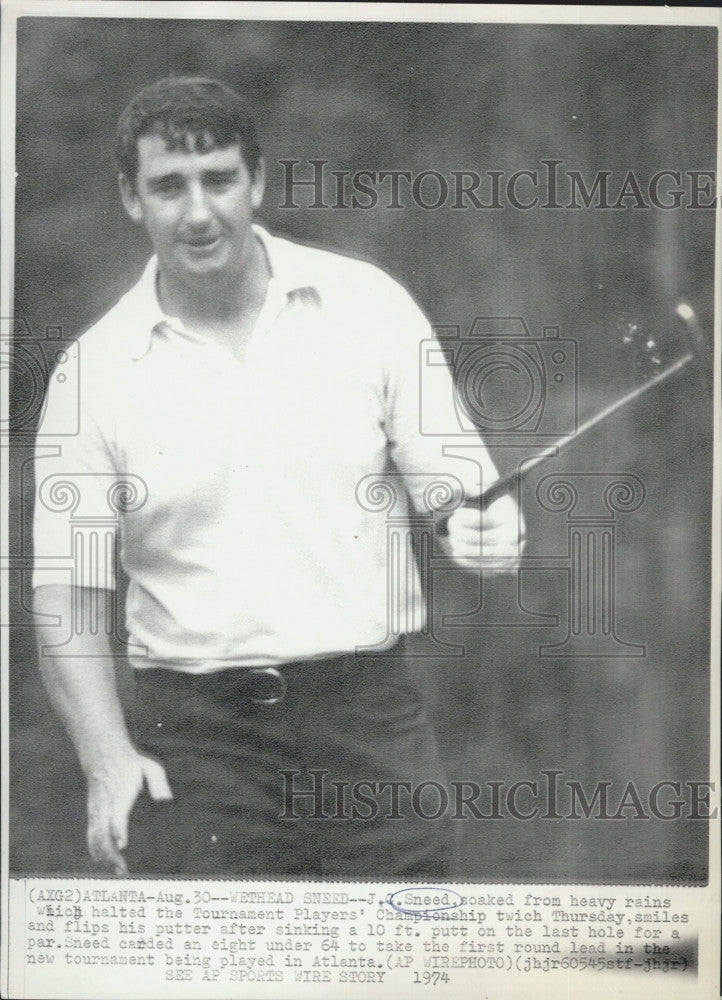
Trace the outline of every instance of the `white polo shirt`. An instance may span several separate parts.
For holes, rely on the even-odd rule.
[[[157,260],[152,258],[138,284],[77,342],[70,362],[78,381],[51,378],[36,456],[35,563],[33,586],[56,583],[101,588],[114,587],[113,537],[129,581],[126,614],[135,667],[163,666],[193,672],[321,657],[394,641],[398,632],[423,628],[426,619],[417,571],[405,549],[406,499],[398,475],[389,475],[389,459],[400,472],[414,506],[423,511],[443,497],[427,487],[443,475],[475,493],[497,476],[484,446],[475,439],[467,460],[443,455],[444,437],[420,432],[422,405],[425,427],[457,428],[449,371],[426,383],[420,345],[432,335],[428,323],[405,289],[373,265],[278,238],[255,226],[272,268],[268,294],[242,363],[216,342],[193,335],[161,311],[156,294]],[[391,489],[374,487],[384,475]]]

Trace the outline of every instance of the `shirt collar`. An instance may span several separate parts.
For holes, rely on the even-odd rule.
[[[308,255],[306,248],[283,238],[273,236],[262,226],[254,223],[253,230],[265,250],[272,277],[278,288],[289,295],[293,292],[312,288],[318,292],[317,282],[318,276],[308,267]]]
[[[163,312],[158,299],[157,288],[158,261],[155,255],[150,259],[137,285],[125,296],[125,304],[130,308],[132,315],[143,319],[132,324],[130,334],[130,354],[133,360],[138,360],[149,351],[153,332],[162,324],[177,325],[179,321]],[[298,291],[310,291],[319,302],[320,294],[316,283],[307,266],[303,249],[290,241],[273,236],[262,226],[253,223],[253,231],[264,248],[271,272],[271,278],[278,291],[289,296]]]

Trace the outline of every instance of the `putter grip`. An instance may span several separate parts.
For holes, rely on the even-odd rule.
[[[494,502],[511,491],[516,486],[519,476],[517,471],[496,481],[480,495],[465,497],[459,506],[477,509],[481,511],[485,510]],[[452,514],[448,514],[437,522],[436,534],[442,538],[448,535],[448,520]]]

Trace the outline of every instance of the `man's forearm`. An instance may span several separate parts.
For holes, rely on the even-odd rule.
[[[84,772],[89,776],[102,767],[104,758],[133,751],[116,686],[114,662],[105,628],[104,600],[91,590],[66,586],[48,585],[35,590],[35,610],[38,614],[60,616],[60,627],[42,623],[37,627],[40,671],[49,697],[71,737]],[[56,646],[67,633],[74,610],[81,611],[82,630],[73,637],[73,656],[64,654],[62,645],[55,653],[50,647]],[[93,620],[92,633],[89,624]]]
[[[94,861],[120,876],[128,873],[123,853],[128,841],[129,817],[144,783],[153,800],[173,798],[164,768],[159,762],[143,756],[135,749],[129,736],[116,686],[114,662],[106,628],[105,594],[97,591],[59,586],[43,586],[35,591],[35,610],[40,614],[60,617],[60,628],[45,623],[38,626],[40,668],[47,691],[74,744],[88,784],[87,811],[88,816],[87,839],[90,854]],[[73,635],[73,655],[63,654],[60,644],[70,628],[74,613],[84,627]]]

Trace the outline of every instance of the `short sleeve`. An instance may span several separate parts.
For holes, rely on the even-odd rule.
[[[84,361],[82,340],[71,346],[70,366],[66,361],[61,374],[56,370],[51,375],[36,439],[35,462],[34,551],[33,588],[48,584],[61,584],[104,589],[115,589],[115,556],[119,511],[123,497],[108,439],[107,426],[108,421],[107,402],[104,408],[102,386],[93,383]],[[65,374],[69,369],[75,376],[68,378]]]
[[[386,432],[394,462],[406,478],[407,488],[417,509],[424,511],[432,505],[434,496],[441,505],[449,498],[446,483],[456,494],[460,488],[465,496],[477,496],[499,477],[488,450],[478,432],[468,429],[459,420],[453,377],[441,346],[427,320],[408,293],[396,285],[398,289],[392,308],[387,310],[389,321],[387,332],[391,347],[390,366],[387,376],[387,404]]]

